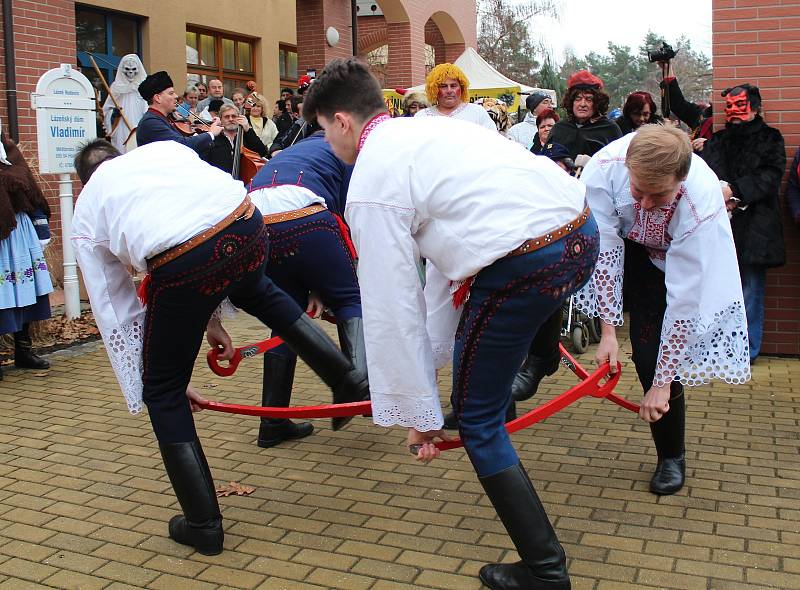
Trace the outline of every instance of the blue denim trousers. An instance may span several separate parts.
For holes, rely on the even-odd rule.
[[[751,362],[757,358],[760,352],[762,340],[764,319],[764,301],[766,274],[766,267],[758,265],[751,265],[740,263],[740,274],[742,285],[744,301],[748,327],[749,349]]]
[[[599,239],[596,221],[591,216],[583,226],[548,246],[524,255],[501,258],[478,273],[470,291],[470,296],[464,306],[456,336],[454,352],[454,378],[451,402],[459,421],[460,434],[469,457],[479,477],[489,477],[520,462],[504,426],[506,411],[511,399],[511,385],[541,324],[560,308],[566,298],[585,284],[590,277],[598,256]]]

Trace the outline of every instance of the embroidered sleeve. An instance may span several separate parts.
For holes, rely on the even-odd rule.
[[[440,429],[443,423],[433,360],[433,353],[426,327],[426,309],[422,286],[416,263],[419,257],[410,229],[415,213],[413,209],[376,202],[351,202],[347,206],[347,219],[359,257],[358,270],[374,423],[383,426],[399,425],[425,431]]]
[[[736,255],[729,223],[721,208],[716,215],[704,220],[694,228],[673,240],[667,252],[665,266],[665,279],[667,290],[667,307],[662,327],[660,350],[653,385],[662,386],[676,379],[690,386],[706,383],[712,379],[720,379],[730,383],[744,383],[750,379],[749,349],[746,318]]]
[[[620,235],[621,222],[616,210],[612,194],[611,182],[600,165],[593,158],[586,167],[581,179],[587,186],[587,201],[598,225],[600,237],[600,252],[594,272],[590,280],[576,295],[576,303],[579,309],[590,317],[600,317],[605,323],[618,326],[623,324],[622,303],[622,289],[624,262],[624,243]]]
[[[104,246],[89,239],[73,239],[78,261],[89,296],[95,320],[105,345],[109,359],[121,388],[130,412],[137,415],[142,409],[143,334],[145,311],[138,298],[132,278],[123,264]]]

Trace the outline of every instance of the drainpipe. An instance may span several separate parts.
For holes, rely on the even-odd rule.
[[[18,118],[16,80],[16,68],[14,48],[13,9],[12,0],[3,0],[4,45],[5,59],[5,68],[7,107],[7,127],[9,135],[15,142],[19,143]]]
[[[356,0],[351,0],[351,20],[352,42],[352,50],[353,56],[358,56],[358,32],[357,21],[358,15],[357,8],[357,4]]]

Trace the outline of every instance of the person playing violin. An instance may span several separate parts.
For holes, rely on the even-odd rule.
[[[172,140],[192,148],[202,157],[207,155],[215,138],[220,135],[223,129],[218,119],[213,120],[207,127],[207,131],[194,135],[188,136],[176,127],[176,123],[172,118],[177,106],[177,100],[178,96],[175,92],[173,82],[166,71],[160,71],[146,77],[138,89],[141,96],[148,104],[148,109],[140,121],[136,132],[137,145],[141,146],[154,142]]]
[[[239,113],[238,107],[231,105],[223,105],[220,109],[219,113],[224,132],[216,136],[204,158],[210,164],[231,174],[233,168],[234,154],[236,150],[237,136],[240,126],[243,133],[242,145],[262,157],[267,156],[267,149],[252,128],[247,118]]]

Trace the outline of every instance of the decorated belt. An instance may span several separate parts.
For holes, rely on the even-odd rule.
[[[158,268],[195,248],[213,237],[225,229],[240,218],[249,219],[255,210],[255,206],[248,195],[241,204],[228,215],[215,225],[201,232],[184,242],[162,253],[155,256],[147,261],[148,272],[152,272]]]
[[[573,220],[553,231],[539,237],[528,239],[519,246],[508,253],[505,257],[514,257],[532,252],[542,248],[556,241],[578,229],[586,222],[590,215],[590,210],[588,205],[579,216]]]
[[[298,219],[328,210],[322,204],[315,204],[299,209],[266,215],[263,217],[264,223],[268,225]]]

